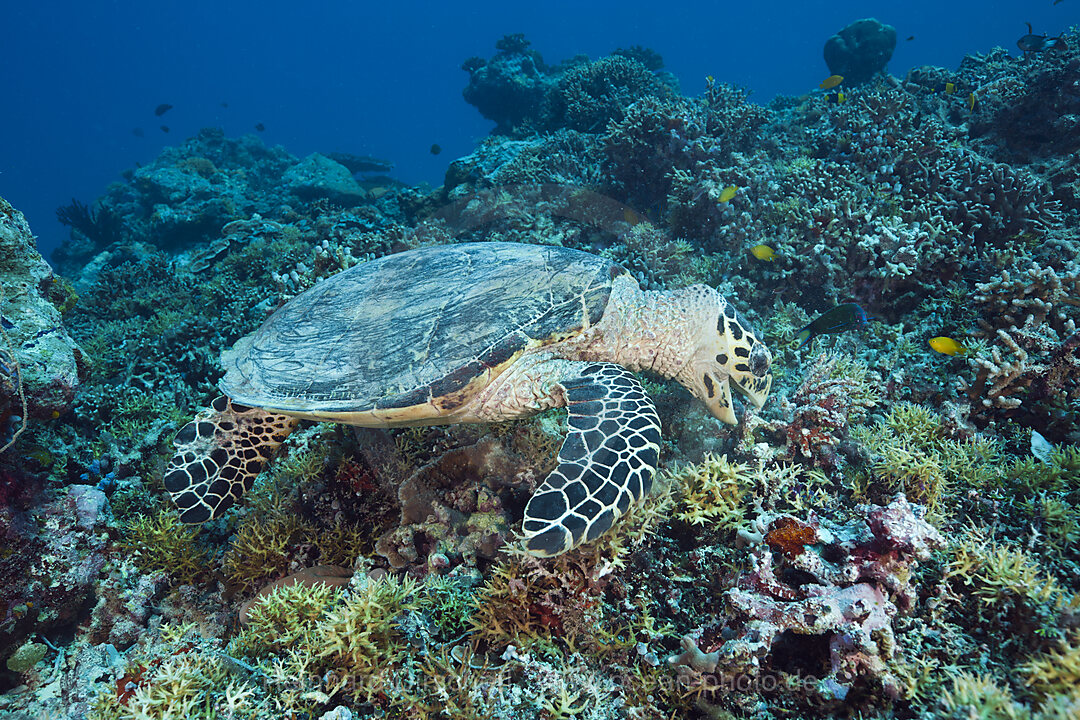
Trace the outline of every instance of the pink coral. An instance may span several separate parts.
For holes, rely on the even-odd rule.
[[[892,629],[895,616],[911,611],[915,596],[910,584],[910,570],[945,543],[939,533],[923,519],[921,510],[899,495],[887,506],[861,505],[863,520],[828,528],[813,514],[805,521],[785,515],[769,519],[767,536],[775,537],[786,528],[798,528],[799,551],[779,543],[774,551],[767,545],[758,546],[750,557],[750,567],[723,596],[735,616],[722,635],[726,639],[706,653],[700,650],[691,636],[683,639],[683,653],[668,660],[681,671],[685,681],[696,673],[760,677],[778,672],[802,676],[803,683],[825,700],[843,700],[852,688],[872,680],[881,684],[888,695],[898,697],[902,686],[890,667],[897,643]]]

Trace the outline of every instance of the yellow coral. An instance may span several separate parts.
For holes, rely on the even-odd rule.
[[[1071,697],[1075,700],[1080,700],[1080,631],[1075,630],[1058,647],[1034,658],[1020,668],[1020,672],[1025,678],[1025,683],[1037,696],[1040,705],[1044,705],[1047,698],[1058,696]]]
[[[958,670],[953,677],[952,688],[944,691],[942,698],[942,702],[946,709],[961,717],[1009,720],[1022,720],[1030,717],[1030,712],[1024,707],[1014,701],[1009,690],[998,686],[993,678]]]
[[[956,579],[965,587],[971,589],[984,604],[994,605],[1010,599],[1020,599],[1038,603],[1059,602],[1064,598],[1063,590],[1055,578],[1044,573],[1039,563],[1020,550],[987,539],[979,533],[973,532],[952,548],[953,557],[946,570],[945,579]]]
[[[726,455],[718,457],[709,452],[701,463],[684,467],[665,477],[681,492],[681,498],[674,517],[694,525],[708,524],[721,529],[734,529],[743,523],[744,516],[741,501],[750,483],[749,467],[743,464],[729,462]]]
[[[397,631],[399,617],[407,610],[415,609],[416,582],[408,576],[401,581],[392,575],[376,580],[369,580],[360,588],[353,591],[345,601],[332,610],[321,624],[322,646],[320,657],[329,657],[333,665],[347,675],[366,676],[385,670],[405,655],[407,647]]]
[[[341,594],[341,588],[322,583],[307,584],[296,583],[275,588],[250,607],[247,616],[247,626],[233,641],[232,648],[249,656],[254,656],[293,650],[299,646],[309,653],[317,654],[319,644],[315,637],[319,621]]]
[[[139,515],[129,522],[123,532],[124,538],[119,546],[128,552],[137,566],[146,571],[166,571],[176,582],[191,583],[204,576],[206,569],[206,552],[195,543],[198,526],[183,525],[174,510],[161,510],[153,515]]]
[[[267,581],[286,574],[289,563],[289,552],[296,543],[302,528],[301,521],[292,515],[279,514],[266,518],[249,514],[233,539],[224,559],[224,570],[231,584],[246,590],[252,590],[262,587]]]

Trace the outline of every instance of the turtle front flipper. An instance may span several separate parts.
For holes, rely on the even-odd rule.
[[[178,432],[173,441],[176,451],[165,472],[164,484],[181,513],[180,520],[185,523],[202,523],[219,516],[248,490],[272,453],[296,427],[298,419],[233,403],[225,396],[219,396],[202,412]]]
[[[527,504],[523,524],[526,551],[539,556],[554,556],[598,537],[649,491],[659,455],[660,423],[654,404],[631,372],[618,364],[573,362],[567,364],[574,372],[558,382],[564,393],[569,415],[569,432],[558,454],[559,465],[548,476]]]

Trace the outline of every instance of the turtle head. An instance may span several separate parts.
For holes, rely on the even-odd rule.
[[[732,384],[756,407],[762,407],[769,394],[773,378],[770,369],[772,358],[768,350],[745,320],[725,298],[713,291],[714,300],[705,318],[706,322],[698,338],[693,360],[684,367],[679,380],[702,400],[717,419],[728,424],[737,424],[730,389]]]

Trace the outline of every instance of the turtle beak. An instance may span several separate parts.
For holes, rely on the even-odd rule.
[[[710,397],[705,401],[711,414],[723,423],[731,425],[738,424],[731,395],[729,378],[725,377],[718,379],[716,375],[709,373],[709,377],[713,379],[715,390],[714,397]]]
[[[771,372],[759,378],[749,378],[747,382],[743,383],[735,382],[734,385],[757,409],[763,406],[769,395],[773,378]]]
[[[729,382],[730,378],[723,372],[717,372],[713,369],[699,369],[691,378],[680,378],[681,382],[695,395],[702,400],[712,415],[723,423],[732,425],[737,424],[737,420],[732,400]]]

